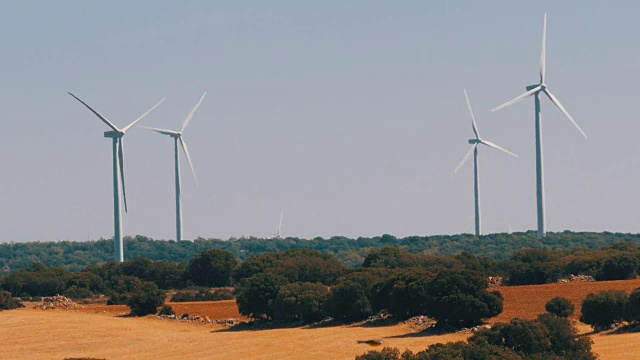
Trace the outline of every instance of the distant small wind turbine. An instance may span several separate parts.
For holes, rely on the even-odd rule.
[[[155,131],[161,134],[170,136],[174,141],[175,176],[176,218],[176,241],[181,241],[183,238],[182,223],[181,200],[181,181],[179,161],[179,148],[178,143],[180,144],[188,161],[192,174],[197,186],[198,182],[190,155],[186,143],[183,138],[183,133],[193,117],[198,108],[200,107],[207,93],[205,92],[188,115],[184,120],[181,128],[179,131],[175,131],[144,126],[139,126],[147,129]]]
[[[113,130],[104,133],[104,137],[108,138],[112,138],[113,148],[113,176],[114,198],[114,254],[116,262],[124,262],[121,222],[120,197],[120,186],[122,186],[122,194],[125,210],[127,213],[127,207],[125,186],[123,146],[123,138],[125,134],[130,128],[147,115],[165,100],[165,97],[131,123],[123,128],[119,129],[99,113],[73,94],[69,92],[69,94],[81,103]]]
[[[546,31],[547,17],[544,13],[542,48],[540,62],[540,82],[526,87],[527,92],[491,110],[496,111],[519,102],[528,97],[533,95],[535,100],[535,126],[536,148],[536,182],[537,204],[537,213],[538,227],[537,234],[538,238],[546,237],[546,227],[544,185],[543,150],[542,146],[540,92],[544,93],[551,101],[569,120],[584,137],[587,138],[586,134],[567,111],[559,101],[550,91],[545,83],[546,69]]]
[[[479,133],[475,119],[466,90],[465,88],[464,92],[468,108],[472,122],[472,128],[476,138],[468,140],[469,144],[472,144],[471,148],[459,164],[451,174],[451,176],[455,175],[456,173],[468,159],[473,152],[474,156],[474,183],[475,205],[475,236],[481,236],[481,218],[479,194],[479,173],[478,150],[478,144],[482,144],[501,151],[516,157],[517,155],[503,148],[492,142],[481,139]]]
[[[281,210],[280,219],[278,227],[278,231],[276,235],[272,238],[278,239],[281,239],[281,232],[283,220],[283,210]]]

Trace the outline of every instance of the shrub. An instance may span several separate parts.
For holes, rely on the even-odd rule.
[[[372,314],[373,310],[368,293],[369,292],[364,285],[350,280],[346,280],[332,288],[325,303],[325,311],[327,315],[332,317],[337,320],[348,321],[356,321],[364,319]]]
[[[593,326],[598,330],[602,328],[608,328],[617,321],[625,320],[625,311],[628,299],[628,295],[623,291],[608,290],[597,293],[588,294],[582,305],[582,312],[580,321]]]
[[[24,305],[17,299],[13,298],[10,292],[4,291],[0,291],[0,311],[3,310],[10,310],[12,309],[24,307]]]
[[[355,359],[358,360],[400,360],[400,351],[396,348],[385,347],[378,351],[370,351],[362,355],[357,356]]]
[[[447,270],[439,273],[428,283],[427,293],[431,298],[424,314],[437,319],[437,326],[454,327],[466,326],[475,324],[486,318],[496,316],[502,312],[503,302],[502,295],[498,291],[487,292],[487,282],[481,273],[468,270]]]
[[[640,321],[640,288],[636,288],[629,296],[627,303],[626,315],[625,318],[631,321]]]
[[[233,269],[237,266],[237,262],[233,254],[227,251],[213,249],[204,252],[192,259],[187,266],[186,271],[187,278],[195,284],[200,286],[215,287],[223,287],[231,285],[231,277]]]
[[[636,271],[638,267],[638,257],[634,254],[624,253],[614,255],[606,261],[600,273],[595,276],[599,280],[621,280],[630,279],[636,277],[637,275]]]
[[[575,311],[575,307],[571,301],[566,298],[560,297],[556,297],[549,301],[545,306],[545,308],[548,312],[557,316],[566,318],[572,315]]]
[[[74,300],[90,298],[93,294],[90,289],[83,287],[78,287],[74,285],[65,290],[62,294],[66,297]]]
[[[430,281],[433,279],[434,275],[423,269],[412,269],[403,271],[390,279],[388,284],[380,291],[379,296],[387,297],[388,311],[395,316],[402,319],[417,315],[424,314],[427,308],[431,305],[432,297],[428,290]]]
[[[175,315],[175,313],[172,307],[168,305],[163,305],[159,312],[157,313],[160,315]]]
[[[318,321],[324,318],[323,306],[329,292],[328,287],[324,285],[316,283],[302,283],[298,282],[285,285],[280,288],[274,304],[274,318],[278,320],[283,320],[290,321],[301,320],[307,323]]]
[[[241,314],[257,319],[265,317],[268,319],[272,319],[274,315],[274,303],[277,295],[281,287],[290,282],[283,276],[270,273],[259,273],[244,281],[238,290],[236,296],[236,300]]]
[[[570,359],[595,360],[595,356],[591,352],[591,340],[586,337],[579,337],[576,330],[567,318],[561,318],[551,314],[543,314],[536,320],[513,319],[509,324],[500,323],[496,324],[490,329],[479,331],[468,340],[469,344],[475,344],[483,347],[487,344],[506,348],[527,359]],[[492,359],[496,357],[477,357],[475,359]],[[501,359],[507,357],[497,357]]]
[[[134,291],[128,295],[126,303],[131,309],[131,314],[138,316],[143,316],[156,313],[158,307],[164,304],[165,298],[165,294],[163,291],[159,290],[156,284],[151,282],[142,282],[142,284]]]

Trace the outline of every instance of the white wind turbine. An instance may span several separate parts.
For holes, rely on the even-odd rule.
[[[141,127],[149,129],[170,137],[174,140],[175,177],[176,215],[176,241],[181,241],[183,237],[182,224],[181,197],[181,181],[179,161],[179,143],[182,148],[187,159],[196,184],[198,184],[191,158],[186,144],[183,138],[183,132],[190,122],[198,108],[200,107],[207,94],[205,91],[197,103],[184,120],[181,128],[179,131],[175,131],[142,126]]]
[[[586,139],[588,137],[555,96],[549,90],[545,82],[546,70],[546,12],[544,15],[543,30],[542,49],[540,63],[540,83],[526,87],[527,92],[491,110],[496,111],[516,103],[528,97],[533,95],[535,100],[535,126],[536,148],[536,180],[537,202],[537,213],[538,227],[537,234],[538,238],[546,237],[545,212],[544,181],[543,154],[542,147],[541,120],[540,93],[543,93],[550,99],[578,130]]]
[[[163,102],[165,98],[162,99],[138,118],[128,125],[121,129],[118,128],[95,110],[73,94],[69,92],[70,95],[80,102],[112,129],[112,131],[108,131],[104,133],[104,137],[108,138],[112,138],[113,148],[113,176],[114,198],[114,253],[116,262],[124,262],[121,222],[120,195],[120,186],[122,186],[122,197],[124,202],[125,212],[127,212],[127,207],[125,186],[123,146],[123,137],[128,130]]]
[[[281,239],[281,232],[283,220],[283,210],[281,210],[280,218],[278,227],[278,231],[276,235],[272,238],[278,239]]]
[[[475,206],[475,236],[481,236],[481,216],[479,194],[479,173],[478,150],[478,144],[482,144],[495,149],[502,151],[515,157],[517,157],[517,155],[489,141],[481,139],[479,133],[475,119],[466,90],[465,88],[464,92],[472,123],[472,128],[476,138],[468,140],[469,144],[472,144],[471,148],[459,164],[452,173],[452,177],[462,166],[465,163],[472,153],[474,154],[474,184]]]

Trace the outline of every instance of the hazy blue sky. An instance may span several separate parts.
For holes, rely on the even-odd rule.
[[[488,110],[524,91],[526,85],[537,82],[543,12],[548,12],[547,83],[590,137],[585,140],[549,101],[543,100],[548,230],[639,232],[640,121],[638,117],[640,73],[640,4],[629,1],[331,1],[7,1],[0,3],[0,115],[3,127],[0,144],[3,161],[0,241],[75,240],[113,236],[111,144],[102,134],[108,128],[66,93],[74,92],[119,126],[126,125],[165,95],[168,99],[141,124],[176,129],[204,90],[210,94],[185,133],[200,181],[197,188],[187,168],[183,167],[184,238],[209,237],[269,236],[275,233],[280,210],[285,212],[283,235],[305,237],[451,234],[471,231],[473,223],[473,190],[471,161],[452,179],[449,174],[467,151],[472,133],[462,90],[466,86],[483,136],[521,155],[516,159],[488,148],[480,149],[484,232],[518,231],[536,228],[533,99],[493,114]],[[135,127],[124,137],[129,213],[123,215],[123,233],[171,240],[175,235],[172,143],[169,138]]]

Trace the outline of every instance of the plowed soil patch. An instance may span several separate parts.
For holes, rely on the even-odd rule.
[[[244,321],[249,320],[240,314],[235,300],[223,300],[225,301],[205,302],[190,302],[168,303],[166,304],[171,306],[176,314],[180,316],[187,314],[194,316],[208,317],[212,320],[217,320],[234,319]]]
[[[582,302],[589,293],[593,293],[605,290],[621,290],[630,292],[636,288],[640,287],[640,278],[635,280],[594,282],[570,283],[562,283],[541,285],[504,287],[491,288],[501,292],[504,298],[504,306],[503,313],[495,318],[491,319],[491,323],[500,322],[507,322],[516,317],[529,319],[533,319],[545,312],[545,304],[554,297],[560,296],[571,300],[575,307],[575,314],[572,319],[578,320]]]

